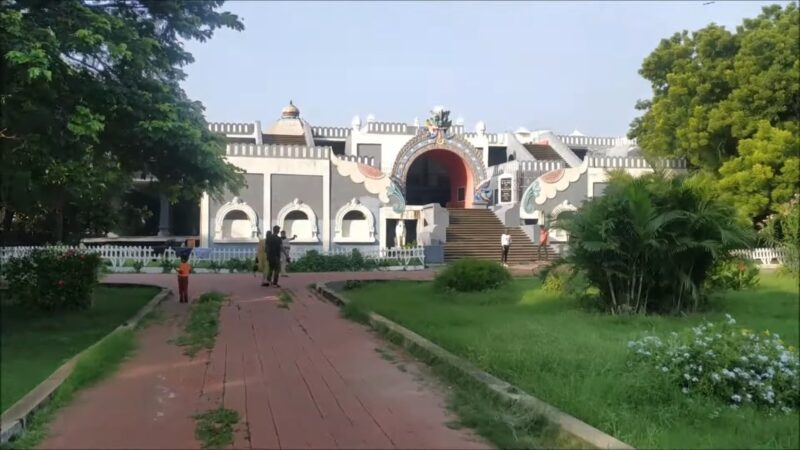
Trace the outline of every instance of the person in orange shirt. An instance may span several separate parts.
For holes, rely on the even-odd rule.
[[[191,271],[191,267],[188,261],[188,256],[181,256],[181,262],[177,270],[178,276],[179,300],[180,303],[189,303],[188,292],[188,287],[189,275]]]
[[[543,224],[539,224],[539,244],[537,248],[537,259],[541,261],[541,251],[544,250],[545,260],[549,259],[548,258],[549,236],[549,231]]]

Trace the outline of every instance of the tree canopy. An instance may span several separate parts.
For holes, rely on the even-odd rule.
[[[719,195],[734,204],[743,216],[759,222],[792,197],[800,185],[800,165],[798,123],[800,115],[800,18],[797,3],[767,6],[757,18],[747,19],[733,32],[713,23],[693,33],[683,31],[663,40],[644,61],[639,73],[652,84],[652,99],[638,101],[637,108],[644,113],[631,124],[630,137],[635,138],[646,153],[653,156],[685,157],[699,172],[698,176],[712,185]]]
[[[216,197],[227,189],[235,191],[244,184],[238,169],[224,160],[224,142],[208,130],[201,103],[190,100],[178,84],[186,77],[183,68],[194,60],[184,48],[184,40],[206,41],[218,28],[243,29],[241,21],[231,13],[218,11],[224,1],[156,0],[0,0],[0,71],[4,78],[0,93],[2,116],[0,140],[2,147],[0,202],[3,230],[7,232],[11,227],[52,230],[47,239],[60,240],[69,232],[80,234],[90,229],[103,230],[112,225],[123,194],[131,188],[133,178],[141,174],[157,178],[161,192],[173,199],[196,199],[205,191]]]

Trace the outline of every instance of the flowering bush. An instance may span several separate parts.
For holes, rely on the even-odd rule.
[[[21,304],[47,311],[74,309],[87,309],[91,306],[92,292],[98,280],[98,273],[103,266],[99,255],[71,250],[60,252],[48,250],[36,250],[27,256],[9,259],[3,266],[3,273],[7,280],[13,300]]]
[[[800,407],[800,360],[795,349],[784,345],[779,336],[766,331],[759,335],[745,329],[736,329],[733,317],[726,315],[728,321],[721,323],[707,323],[679,333],[672,333],[665,342],[656,336],[649,336],[628,343],[634,362],[649,365],[681,387],[684,394],[696,393],[719,398],[729,403],[734,408],[748,404],[788,413]]]

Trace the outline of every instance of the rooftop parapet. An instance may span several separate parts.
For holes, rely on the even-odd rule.
[[[215,122],[208,124],[208,129],[215,133],[219,133],[241,135],[251,135],[255,134],[255,123],[223,123]]]
[[[562,160],[526,160],[524,161],[511,161],[494,166],[489,168],[489,177],[505,174],[520,172],[524,173],[529,172],[543,173],[563,168],[566,166]]]
[[[249,144],[228,144],[226,147],[226,156],[252,157],[273,158],[315,159],[329,159],[332,152],[332,148],[326,146],[322,147],[316,146],[312,147],[293,145],[271,145]]]
[[[360,164],[364,164],[369,166],[376,167],[375,161],[374,157],[365,156],[349,155],[333,155],[332,157],[339,158],[341,160],[355,162]]]
[[[614,169],[616,168],[635,169],[637,168],[648,169],[652,167],[648,160],[642,157],[609,157],[587,156],[586,159],[589,167]],[[672,169],[686,169],[687,165],[686,160],[681,158],[674,159],[664,158],[660,158],[655,161],[656,167]]]
[[[601,137],[585,136],[563,135],[557,135],[558,138],[564,143],[569,146],[578,146],[595,147],[608,148],[620,145],[635,145],[637,140],[620,137]]]
[[[312,126],[312,133],[313,137],[318,138],[333,138],[344,139],[350,136],[352,132],[352,128],[340,127],[332,127],[316,126]]]
[[[505,145],[506,143],[506,135],[503,133],[493,133],[479,134],[475,132],[466,132],[462,135],[468,139],[475,139],[483,136],[487,139],[490,144]]]
[[[392,134],[411,135],[415,134],[410,130],[411,127],[404,123],[386,122],[367,122],[367,133],[386,134]]]

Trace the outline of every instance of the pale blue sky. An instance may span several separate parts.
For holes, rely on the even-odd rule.
[[[424,121],[433,106],[442,104],[452,111],[451,118],[463,117],[468,131],[481,119],[491,132],[513,131],[521,126],[567,133],[576,128],[588,135],[616,136],[625,134],[635,114],[636,99],[649,97],[649,84],[637,74],[642,61],[662,39],[684,29],[696,30],[713,21],[732,29],[746,17],[758,15],[762,6],[776,2],[718,2],[705,6],[700,2],[290,2],[230,1],[223,8],[239,15],[247,28],[242,32],[220,31],[209,42],[187,44],[197,61],[187,68],[188,78],[183,84],[190,97],[204,102],[208,120],[230,122],[261,120],[265,126],[278,118],[281,109],[291,98],[312,125],[349,126],[352,116],[373,114],[378,121]]]

